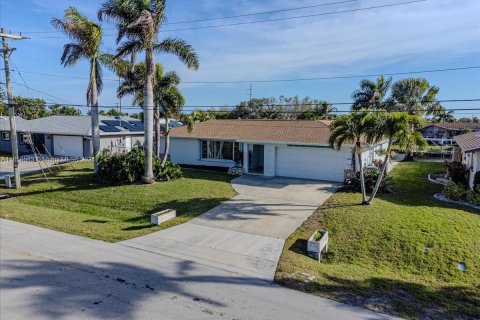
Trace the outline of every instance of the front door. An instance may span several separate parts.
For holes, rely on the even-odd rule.
[[[35,150],[35,152],[42,153],[42,154],[46,153],[45,148],[45,138],[44,134],[33,134],[32,137],[33,143]]]
[[[250,144],[248,146],[248,173],[259,174],[263,174],[264,172],[264,145]]]

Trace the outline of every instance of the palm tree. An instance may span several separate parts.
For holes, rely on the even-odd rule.
[[[71,67],[75,65],[82,59],[88,60],[90,65],[90,74],[86,97],[87,99],[87,104],[90,108],[92,135],[92,140],[94,163],[94,174],[98,173],[98,165],[97,161],[100,150],[99,119],[98,110],[98,96],[102,90],[102,69],[100,63],[100,45],[102,41],[102,30],[100,26],[81,14],[76,8],[71,6],[65,10],[63,19],[53,18],[51,22],[53,26],[61,31],[73,40],[73,42],[66,44],[61,58],[61,62],[64,67]]]
[[[406,78],[393,83],[391,97],[387,103],[387,109],[390,111],[399,111],[406,112],[411,115],[419,115],[421,116],[435,113],[440,107],[439,103],[435,101],[439,88],[435,86],[431,86],[427,80],[423,78]],[[413,161],[413,152],[410,146],[406,151],[406,153],[404,161]],[[412,124],[411,131],[412,132],[419,128]]]
[[[365,140],[368,127],[366,122],[368,114],[368,111],[358,111],[337,117],[331,125],[331,132],[329,140],[330,147],[336,150],[340,150],[345,143],[354,143],[354,146],[352,150],[352,161],[354,160],[355,156],[358,157],[362,198],[362,204],[367,204],[365,185],[364,176],[364,172],[362,156],[362,145],[364,140]]]
[[[139,35],[141,31],[137,28],[129,28],[129,25],[136,20],[141,11],[143,6],[140,2],[132,5],[130,0],[108,0],[102,4],[97,14],[99,21],[115,21],[118,32],[116,40],[117,45],[121,42],[123,38],[127,38],[129,43],[133,44],[137,44],[137,46],[131,50],[129,68],[125,72],[133,74],[136,66],[137,53],[143,49],[139,45],[139,40],[141,40]]]
[[[165,143],[164,156],[161,163],[161,166],[164,167],[166,163],[169,154],[170,146],[170,133],[169,118],[174,117],[178,117],[181,113],[181,111],[185,102],[184,98],[178,89],[177,86],[180,81],[178,77],[174,72],[170,72],[165,75],[163,79],[171,78],[169,80],[165,80],[172,85],[166,86],[162,86],[160,90],[156,93],[156,97],[158,94],[158,100],[160,101],[161,109],[161,114],[163,115],[165,122],[164,137],[165,135]],[[173,80],[177,77],[177,81]]]
[[[180,82],[180,78],[175,72],[171,71],[163,74],[163,69],[160,64],[156,64],[156,71],[154,81],[154,113],[156,133],[155,136],[157,156],[160,156],[160,117],[164,117],[166,124],[164,132],[166,139],[164,157],[161,165],[164,166],[169,152],[169,137],[170,129],[168,119],[175,116],[179,117],[183,106],[186,101],[178,89]],[[145,75],[147,71],[145,62],[140,62],[135,68],[133,73],[129,72],[122,75],[124,77],[120,84],[117,92],[119,97],[123,97],[126,95],[134,95],[133,104],[143,105],[144,97],[144,91]]]
[[[145,184],[154,182],[153,169],[153,121],[154,93],[153,86],[155,75],[155,71],[154,52],[159,53],[171,53],[176,55],[188,68],[196,70],[199,65],[198,58],[192,47],[184,41],[177,38],[166,38],[160,42],[156,41],[162,25],[166,20],[166,0],[108,0],[102,7],[99,12],[99,16],[106,17],[117,23],[118,31],[118,35],[117,39],[122,39],[125,35],[128,39],[121,44],[117,51],[117,56],[123,56],[135,54],[141,51],[145,51],[146,73],[144,87],[144,100],[143,104],[144,110],[145,136],[145,172],[142,180]]]
[[[434,120],[440,123],[449,122],[455,122],[455,120],[454,111],[446,111],[444,108],[443,112],[442,112],[435,114]]]
[[[392,77],[386,79],[381,75],[375,82],[367,79],[362,80],[360,83],[360,89],[353,92],[352,97],[354,101],[352,105],[352,110],[373,109],[377,110],[385,108],[385,98],[390,87],[392,82]]]
[[[368,120],[367,141],[371,142],[378,141],[382,139],[387,139],[388,141],[385,157],[378,176],[373,190],[367,203],[370,204],[374,200],[386,171],[391,154],[391,149],[394,144],[403,145],[410,139],[416,139],[415,144],[426,144],[426,142],[418,131],[411,131],[411,124],[421,125],[422,119],[417,115],[413,115],[403,112],[391,112],[383,111],[370,114]]]

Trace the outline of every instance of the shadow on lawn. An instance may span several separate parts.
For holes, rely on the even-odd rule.
[[[197,288],[196,284],[205,283],[223,283],[231,285],[270,286],[268,282],[258,279],[245,277],[205,275],[201,274],[195,265],[184,261],[178,262],[174,271],[168,273],[152,268],[148,269],[132,264],[109,262],[90,264],[67,262],[28,260],[4,260],[2,264],[2,276],[0,283],[2,294],[6,301],[13,301],[9,293],[10,290],[15,298],[15,291],[23,289],[22,304],[15,303],[2,311],[12,314],[20,310],[14,308],[22,308],[22,314],[29,313],[34,317],[40,316],[52,319],[78,317],[108,319],[133,319],[139,316],[137,312],[144,312],[142,318],[149,318],[159,313],[167,319],[175,315],[168,311],[169,300],[176,300],[178,296],[192,300],[192,306],[209,311],[203,316],[207,317],[217,313],[208,308],[223,308],[228,307],[224,301],[200,294],[201,290],[193,290],[188,288]],[[151,303],[152,299],[165,300],[156,307]],[[178,300],[171,302],[173,306],[183,306]]]
[[[33,196],[38,194],[53,193],[57,192],[93,190],[115,187],[141,185],[141,183],[125,184],[116,184],[93,177],[93,170],[89,168],[76,169],[68,168],[63,171],[56,173],[52,176],[50,173],[48,176],[49,182],[55,184],[55,188],[44,188],[31,191],[26,191],[28,187],[35,185],[40,185],[48,182],[41,173],[35,173],[27,175],[23,183],[24,188],[19,193],[11,189],[4,189],[9,193],[10,197],[18,197]],[[200,180],[229,183],[233,177],[226,174],[215,172],[202,171],[191,169],[184,169],[184,178],[196,180]],[[172,183],[165,181],[160,181],[159,184],[164,183]],[[152,213],[157,211],[152,210]],[[13,191],[11,193],[7,191]]]
[[[283,286],[335,300],[344,303],[380,312],[407,317],[426,319],[477,319],[480,312],[480,294],[478,288],[461,286],[445,286],[438,288],[400,280],[376,277],[362,281],[340,278],[323,274],[321,276],[323,284],[314,281],[306,281],[301,274],[296,275],[276,277],[275,281]]]

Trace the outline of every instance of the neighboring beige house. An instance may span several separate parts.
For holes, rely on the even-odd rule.
[[[468,182],[470,187],[473,188],[474,182],[475,173],[480,171],[480,132],[474,132],[455,136],[454,139],[458,146],[454,146],[453,159],[455,161],[461,161],[465,165],[468,170]]]

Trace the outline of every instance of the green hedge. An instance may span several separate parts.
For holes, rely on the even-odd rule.
[[[100,156],[98,160],[98,177],[105,180],[115,183],[131,183],[140,182],[144,172],[144,159],[145,155],[142,147],[136,147],[126,153],[110,154],[106,153]],[[168,162],[162,169],[160,159],[155,155],[153,155],[153,168],[155,179],[158,181],[163,181],[174,180],[182,177],[182,171],[179,165]]]
[[[366,192],[372,192],[377,181],[379,173],[378,169],[369,168],[364,170],[364,174],[365,186]],[[348,189],[356,191],[361,191],[360,176],[360,172],[356,172],[354,177],[348,181],[344,181],[344,186]],[[389,188],[393,183],[393,179],[386,173],[383,177],[378,192],[381,193],[390,193]]]
[[[480,205],[480,193],[472,191],[470,188],[463,185],[462,184],[448,183],[444,188],[442,193],[448,198],[452,200],[459,201],[467,201],[475,205]]]

